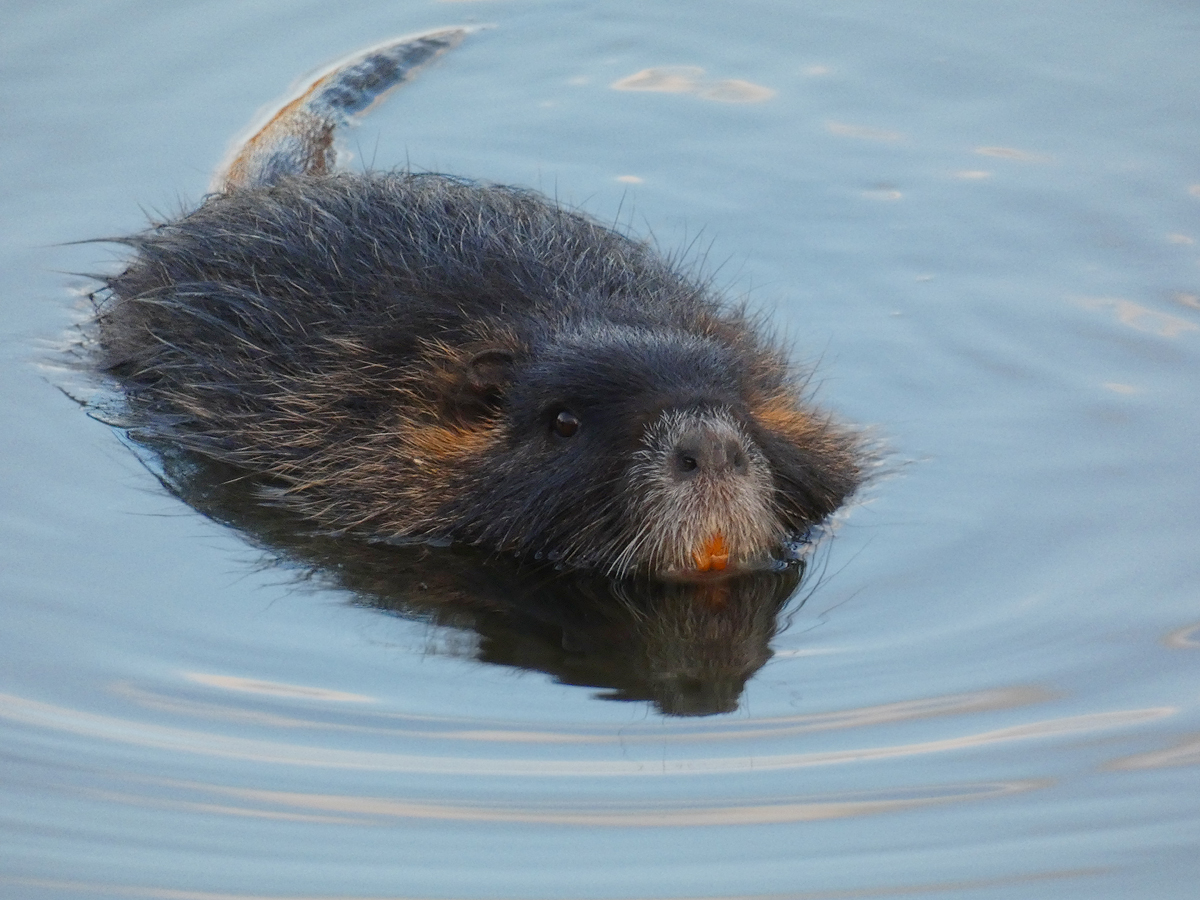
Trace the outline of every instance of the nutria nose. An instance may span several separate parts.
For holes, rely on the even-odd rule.
[[[671,473],[678,480],[689,480],[701,475],[718,476],[737,475],[744,476],[749,473],[749,459],[740,442],[726,430],[714,428],[706,424],[697,424],[687,429],[678,439],[670,456]]]

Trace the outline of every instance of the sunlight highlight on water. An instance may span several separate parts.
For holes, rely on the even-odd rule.
[[[12,188],[0,198],[7,305],[0,347],[6,465],[0,478],[0,895],[41,900],[99,897],[204,900],[531,898],[826,900],[898,897],[1192,898],[1200,876],[1200,636],[1196,443],[1200,381],[1200,59],[1194,48],[1200,13],[1185,6],[1094,0],[1078,5],[730,4],[578,6],[533,3],[294,6],[218,2],[199,7],[34,5],[11,14],[3,36],[10,101],[0,154]],[[130,233],[198,203],[231,137],[304,72],[381,38],[477,18],[493,22],[374,112],[346,142],[351,167],[431,169],[533,187],[694,260],[792,340],[820,401],[866,428],[881,450],[878,476],[820,538],[738,588],[614,587],[561,575],[531,579],[449,548],[359,546],[294,529],[238,494],[236,480],[126,442],[75,404],[95,388],[63,375],[61,352],[95,282],[62,272],[115,272],[123,250],[78,241]]]

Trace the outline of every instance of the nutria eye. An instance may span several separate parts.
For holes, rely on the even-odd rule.
[[[554,421],[553,428],[554,432],[559,436],[564,438],[568,438],[574,435],[578,430],[580,423],[579,419],[569,411],[564,410],[559,412]]]

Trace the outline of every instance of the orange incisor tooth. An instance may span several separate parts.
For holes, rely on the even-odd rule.
[[[718,531],[707,541],[702,550],[694,551],[692,555],[698,571],[702,572],[711,570],[722,571],[727,567],[729,558],[729,550],[724,536]]]

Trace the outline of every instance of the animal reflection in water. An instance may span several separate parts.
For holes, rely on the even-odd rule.
[[[694,716],[735,711],[745,683],[769,660],[778,617],[805,573],[802,558],[774,571],[693,582],[675,582],[646,578],[615,580],[590,573],[529,564],[468,549],[381,545],[313,533],[310,522],[285,510],[265,507],[255,498],[253,486],[235,469],[171,449],[149,459],[144,446],[140,451],[171,492],[209,518],[238,530],[277,563],[320,585],[350,590],[358,603],[410,618],[475,632],[479,638],[467,652],[481,661],[545,672],[563,683],[601,688],[607,700],[650,701],[667,715]]]

